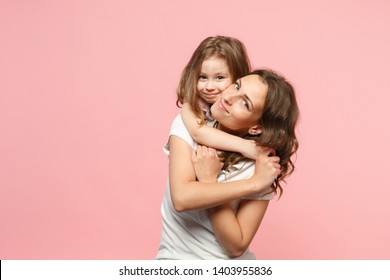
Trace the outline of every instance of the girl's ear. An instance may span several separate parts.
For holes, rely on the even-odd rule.
[[[262,133],[262,129],[261,126],[257,125],[254,126],[253,125],[250,129],[249,127],[249,131],[248,131],[250,135],[258,135]]]

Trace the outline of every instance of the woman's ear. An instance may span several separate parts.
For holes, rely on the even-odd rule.
[[[257,125],[254,126],[248,129],[250,130],[248,131],[250,135],[258,135],[262,133],[262,129],[261,126]]]

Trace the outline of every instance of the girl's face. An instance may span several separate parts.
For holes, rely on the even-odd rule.
[[[209,104],[214,103],[220,96],[222,91],[232,84],[232,77],[229,70],[228,66],[225,60],[216,56],[211,57],[203,61],[197,83],[197,92],[199,96],[203,99]]]
[[[237,135],[241,135],[249,133],[253,134],[257,134],[261,132],[261,128],[257,123],[261,116],[268,88],[266,84],[263,83],[258,75],[249,75],[239,79],[235,83],[229,87],[222,93],[220,98],[212,105],[211,110],[212,115],[219,123],[219,128],[227,132]]]

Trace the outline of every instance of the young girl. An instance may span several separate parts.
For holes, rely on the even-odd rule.
[[[204,39],[197,48],[183,71],[177,91],[177,106],[182,105],[182,111],[181,115],[184,123],[190,134],[195,141],[202,144],[219,150],[239,152],[248,158],[255,159],[258,153],[258,149],[254,142],[217,130],[209,126],[204,125],[205,121],[213,121],[210,111],[210,107],[218,98],[225,89],[240,77],[249,73],[250,69],[250,64],[245,47],[238,39],[222,36],[216,36]]]

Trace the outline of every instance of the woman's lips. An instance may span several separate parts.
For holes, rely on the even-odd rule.
[[[218,102],[218,106],[220,109],[221,110],[227,113],[229,113],[225,107],[223,103],[223,99],[218,100],[220,101],[216,101]]]

